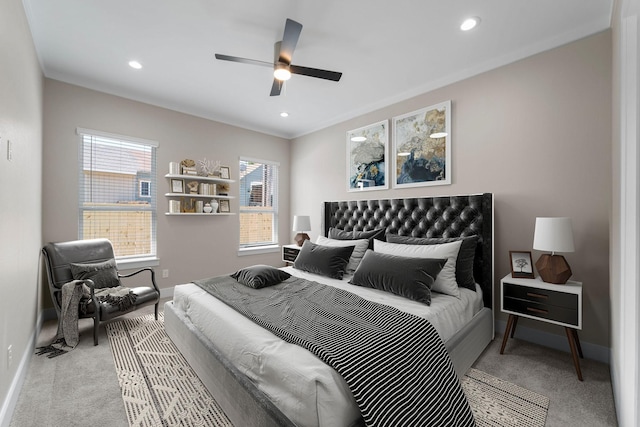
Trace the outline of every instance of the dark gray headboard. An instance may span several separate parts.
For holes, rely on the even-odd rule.
[[[396,199],[363,200],[324,202],[324,235],[328,236],[328,230],[332,227],[349,231],[353,230],[362,231],[385,228],[388,233],[417,237],[464,237],[478,234],[479,239],[474,262],[474,276],[478,284],[482,287],[485,306],[491,308],[493,301],[493,202],[492,192],[483,194]]]

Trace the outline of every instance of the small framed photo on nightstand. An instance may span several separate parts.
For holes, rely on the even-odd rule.
[[[511,278],[529,278],[533,280],[534,276],[531,252],[525,251],[509,251],[511,271]]]

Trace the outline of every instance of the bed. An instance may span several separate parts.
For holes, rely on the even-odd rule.
[[[174,300],[165,304],[165,327],[169,335],[235,425],[249,426],[360,425],[362,421],[340,376],[304,349],[283,342],[211,296],[194,284],[176,285]],[[474,237],[473,271],[474,289],[461,288],[459,297],[434,293],[431,303],[432,311],[424,316],[434,324],[443,341],[458,375],[463,375],[494,337],[494,327],[492,310],[493,292],[493,199],[490,193],[469,195],[418,198],[325,202],[323,209],[324,235],[384,230],[384,234],[405,243],[407,238],[435,238],[450,239]],[[373,289],[360,289],[359,294],[362,298],[378,301],[421,316],[420,304]],[[286,266],[283,270],[294,275],[352,291],[346,280],[338,281]],[[297,375],[312,380],[304,382]],[[230,323],[222,323],[229,318],[235,319]],[[277,359],[276,355],[285,355],[283,359]],[[242,334],[251,337],[244,341]]]

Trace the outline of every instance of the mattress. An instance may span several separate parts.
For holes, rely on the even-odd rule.
[[[345,381],[334,369],[324,363],[310,352],[296,345],[285,342],[240,314],[192,283],[175,286],[174,297],[174,306],[184,314],[203,335],[213,342],[222,354],[226,357],[280,408],[287,417],[300,426],[347,425],[360,419],[360,412]],[[336,280],[287,267],[283,269],[296,276],[344,289],[372,301],[389,305],[429,320],[445,342],[472,319],[475,314],[483,308],[483,300],[479,285],[476,292],[461,288],[461,298],[433,293],[431,307],[382,291],[350,285],[348,279]]]

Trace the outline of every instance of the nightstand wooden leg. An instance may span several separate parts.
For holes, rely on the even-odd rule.
[[[509,315],[506,327],[504,334],[503,340],[500,352],[500,354],[503,354],[504,350],[505,347],[508,340],[511,329],[514,325],[514,319],[517,320],[517,316],[515,316],[511,314],[509,314]]]
[[[579,381],[583,381],[577,350],[576,342],[575,337],[573,333],[574,329],[565,327],[565,329],[568,339],[576,371]]]
[[[580,343],[578,333],[576,329],[571,328],[571,330],[574,336],[574,338],[578,352],[580,358],[584,358]]]
[[[514,316],[514,321],[511,330],[510,337],[513,338],[514,338],[514,336],[517,325],[519,318],[518,316]]]

